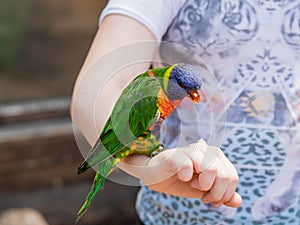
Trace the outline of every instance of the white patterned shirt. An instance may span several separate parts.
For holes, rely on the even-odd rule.
[[[207,225],[222,224],[287,224],[300,225],[300,138],[294,138],[299,131],[300,109],[300,4],[299,0],[191,0],[184,1],[176,0],[117,0],[112,0],[102,14],[101,20],[110,13],[120,13],[136,19],[149,28],[157,39],[177,43],[191,50],[205,61],[215,74],[224,97],[226,110],[220,111],[219,122],[226,123],[226,136],[221,147],[227,156],[236,167],[240,178],[237,191],[243,198],[243,205],[237,209],[223,206],[217,209],[203,203],[198,199],[189,199],[176,197],[153,191],[144,186],[140,190],[137,202],[137,211],[145,225],[184,224],[203,224]],[[180,121],[175,113],[167,124],[171,134],[164,139],[165,146],[174,147],[179,132],[175,132],[181,122],[186,128],[186,143],[209,137],[200,127],[195,127],[193,112],[185,112],[191,116],[186,116]]]

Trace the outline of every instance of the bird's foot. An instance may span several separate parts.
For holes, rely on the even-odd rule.
[[[165,148],[163,144],[160,144],[159,149],[154,151],[150,154],[150,158],[152,158],[157,155],[161,152],[165,150]]]

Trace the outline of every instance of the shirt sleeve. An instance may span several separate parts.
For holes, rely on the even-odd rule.
[[[100,17],[99,26],[106,15],[113,14],[121,14],[132,18],[138,21],[144,25],[153,33],[157,40],[161,41],[163,35],[164,35],[172,21],[177,14],[179,10],[182,6],[186,0],[110,0],[107,5],[102,12]]]

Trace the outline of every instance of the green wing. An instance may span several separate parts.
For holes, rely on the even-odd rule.
[[[161,87],[159,82],[155,77],[151,77],[148,73],[144,73],[131,82],[125,89],[115,105],[112,113],[105,125],[96,143],[90,151],[86,160],[78,169],[79,174],[83,172],[92,166],[98,164],[98,169],[91,189],[86,198],[86,200],[80,209],[77,215],[76,222],[77,223],[87,210],[98,191],[102,188],[106,178],[119,162],[119,159],[125,157],[133,148],[135,152],[141,154],[148,154],[143,149],[155,149],[159,144],[159,137],[152,134],[149,131],[152,125],[158,122],[160,113],[156,105],[158,92]],[[152,70],[157,77],[163,77],[166,68],[160,68]]]
[[[78,169],[79,174],[91,167],[119,153],[119,152],[128,150],[132,142],[137,139],[137,137],[142,136],[158,119],[159,112],[156,103],[158,90],[160,89],[160,85],[158,81],[155,77],[151,77],[146,73],[139,76],[130,83],[124,90],[114,107],[111,115],[105,125],[99,138],[96,143],[90,151],[86,160]]]

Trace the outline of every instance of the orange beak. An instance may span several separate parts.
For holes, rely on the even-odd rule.
[[[195,103],[199,103],[201,98],[200,91],[201,90],[193,90],[189,91],[189,98]]]

